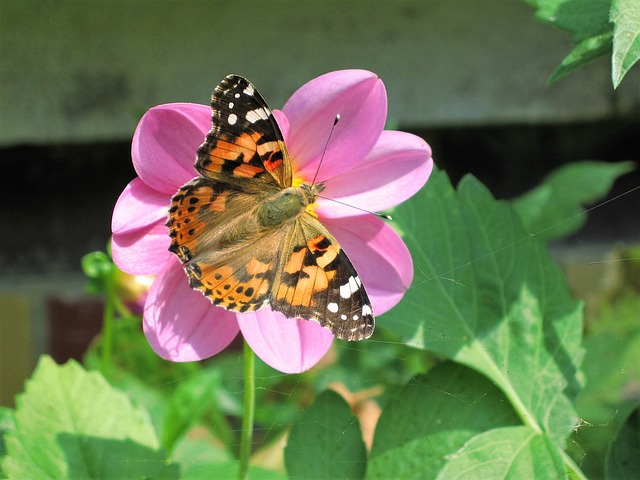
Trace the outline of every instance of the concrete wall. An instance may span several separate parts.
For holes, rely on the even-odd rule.
[[[626,80],[616,94],[612,91],[607,58],[553,86],[546,86],[546,80],[571,47],[568,35],[535,21],[532,8],[518,0],[373,0],[182,1],[132,0],[78,1],[4,0],[0,5],[0,145],[129,139],[139,117],[149,106],[176,101],[207,103],[213,86],[228,73],[240,73],[253,81],[274,108],[280,107],[296,87],[319,74],[342,68],[367,68],[379,74],[388,87],[391,119],[406,127],[515,123],[547,123],[608,118],[637,109],[640,97],[638,75]]]

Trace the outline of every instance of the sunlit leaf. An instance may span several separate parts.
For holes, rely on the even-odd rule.
[[[562,273],[549,256],[544,244],[524,230],[518,215],[506,202],[497,202],[474,177],[465,177],[455,192],[444,173],[434,172],[426,186],[413,201],[396,210],[394,216],[403,231],[414,260],[415,278],[403,301],[379,321],[380,327],[394,330],[408,345],[437,352],[484,374],[501,388],[522,420],[545,431],[561,446],[578,421],[572,402],[580,388],[580,365],[582,357],[582,305],[572,299]]]
[[[409,382],[384,408],[376,429],[367,474],[369,478],[434,478],[447,462],[447,456],[456,452],[467,442],[483,432],[491,429],[521,424],[519,419],[503,394],[487,378],[468,368],[448,361],[432,369],[425,375],[420,375]]]
[[[612,77],[614,88],[617,88],[628,71],[640,58],[640,3],[636,0],[613,0],[611,11],[611,20],[614,24],[612,67]]]
[[[152,427],[141,412],[135,409],[125,395],[113,389],[98,372],[87,372],[78,364],[72,361],[59,367],[48,357],[42,357],[32,378],[27,382],[26,391],[17,397],[15,417],[16,429],[8,434],[5,440],[8,453],[4,465],[5,473],[11,478],[95,478],[110,479],[135,478],[178,478],[178,466],[166,462],[164,453],[159,449],[158,440]]]
[[[436,478],[443,480],[474,478],[490,480],[507,479],[555,479],[566,478],[566,472],[561,455],[556,446],[547,436],[528,427],[506,427],[485,432],[472,439],[457,452],[449,457],[445,466]]]

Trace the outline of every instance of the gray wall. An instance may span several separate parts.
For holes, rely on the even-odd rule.
[[[535,21],[532,8],[518,0],[409,0],[243,1],[67,1],[4,0],[0,5],[0,101],[0,145],[129,139],[139,116],[152,105],[176,101],[207,103],[212,87],[228,73],[240,73],[253,81],[274,108],[281,106],[295,88],[316,75],[340,68],[367,68],[379,74],[388,88],[390,120],[409,127],[583,121],[625,114],[638,106],[640,83],[634,73],[615,94],[612,90],[607,58],[555,85],[547,87],[546,80],[571,47],[568,35]]]

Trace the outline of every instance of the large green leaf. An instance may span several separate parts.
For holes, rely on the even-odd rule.
[[[524,423],[539,431],[546,431],[560,446],[578,420],[571,402],[581,387],[579,368],[582,357],[582,305],[572,299],[560,270],[552,261],[543,244],[524,230],[517,214],[507,203],[496,201],[482,184],[470,176],[461,180],[457,194],[444,173],[434,171],[426,186],[413,201],[402,206],[394,214],[414,258],[415,278],[403,301],[380,321],[380,326],[395,330],[408,345],[437,352],[484,374],[501,388]]]
[[[319,395],[305,413],[305,420],[295,424],[291,431],[285,450],[285,464],[290,478],[345,479],[358,479],[364,477],[366,465],[366,451],[358,421],[343,398],[332,390],[326,390]]]
[[[628,71],[640,58],[640,3],[636,0],[613,0],[611,11],[611,20],[614,24],[612,67],[612,79],[614,88],[617,88]]]
[[[48,357],[42,357],[32,379],[27,382],[26,391],[17,397],[17,408],[15,414],[16,429],[8,434],[5,440],[8,453],[4,465],[5,473],[11,478],[92,478],[111,479],[134,478],[178,478],[178,469],[176,465],[167,464],[154,431],[144,414],[133,407],[125,395],[115,390],[96,372],[87,373],[81,366],[72,361],[60,367]]]
[[[554,479],[567,478],[561,455],[556,446],[547,436],[525,426],[518,427],[508,427],[492,430],[481,434],[471,440],[449,458],[447,463],[436,479],[449,480],[474,478],[487,480],[510,479],[516,480],[525,479]]]
[[[626,479],[630,480],[640,478],[640,408],[636,408],[627,419],[620,430],[617,437],[610,447],[607,457],[607,461],[606,468],[607,478],[614,479]]]
[[[559,168],[550,174],[540,185],[514,201],[514,206],[522,221],[527,232],[547,241],[563,237],[575,232],[585,223],[586,219],[584,206],[604,197],[618,177],[634,169],[635,164],[631,162],[608,163],[604,162],[585,161],[572,163]]]
[[[468,368],[451,362],[446,362],[430,370],[428,374],[415,377],[385,406],[377,425],[367,472],[368,478],[434,478],[447,462],[447,457],[462,448],[464,444],[485,431],[501,427],[519,425],[519,419],[503,394],[487,378]]]

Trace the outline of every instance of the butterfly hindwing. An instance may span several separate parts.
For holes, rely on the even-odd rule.
[[[216,182],[206,177],[198,177],[183,186],[173,197],[167,224],[170,232],[171,242],[169,250],[175,253],[183,263],[192,288],[199,290],[215,304],[231,310],[242,311],[257,310],[267,303],[277,264],[277,251],[279,231],[260,228],[253,210],[256,206],[256,195],[231,189],[228,184]]]
[[[275,273],[277,257],[270,245],[263,244],[265,248],[254,249],[245,248],[231,254],[223,251],[210,257],[190,262],[185,269],[189,277],[191,287],[200,291],[214,304],[230,310],[241,312],[254,311],[268,305],[270,297],[270,291]]]
[[[203,175],[221,181],[229,181],[247,186],[249,180],[275,181],[281,187],[287,187],[291,185],[292,178],[291,165],[282,134],[271,111],[260,94],[250,82],[244,78],[236,75],[229,75],[216,87],[212,96],[212,129],[197,153],[196,169]]]
[[[337,241],[319,221],[310,215],[305,213],[298,218],[285,237],[272,292],[271,304],[272,308],[291,318],[298,317],[317,321],[323,326],[328,328],[339,338],[345,340],[361,340],[370,337],[374,329],[374,318],[369,298],[355,269],[346,254]]]

